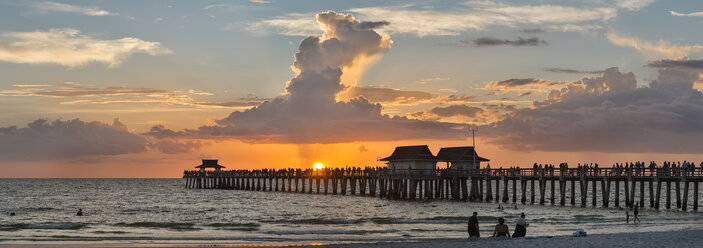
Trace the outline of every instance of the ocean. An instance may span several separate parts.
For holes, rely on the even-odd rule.
[[[527,204],[506,204],[502,210],[497,208],[498,203],[482,203],[442,200],[390,200],[366,196],[321,195],[315,194],[203,189],[186,189],[184,179],[0,179],[0,244],[80,244],[89,242],[111,244],[258,244],[265,245],[364,242],[456,238],[467,238],[466,221],[473,211],[479,212],[481,237],[491,236],[497,217],[504,217],[512,232],[518,215],[524,212],[530,225],[527,230],[527,236],[544,236],[569,235],[579,228],[591,234],[683,230],[703,226],[703,215],[699,212],[683,212],[679,210],[657,210],[643,208],[640,216],[641,224],[625,224],[625,211],[614,208],[589,207],[582,207],[550,205],[549,201],[543,206]],[[84,216],[75,216],[79,208],[83,208]]]

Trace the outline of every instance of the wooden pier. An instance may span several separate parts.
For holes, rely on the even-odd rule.
[[[385,167],[369,167],[365,168],[342,168],[311,170],[287,169],[235,170],[207,171],[185,171],[186,188],[201,189],[223,189],[347,195],[376,196],[389,199],[441,199],[509,203],[520,203],[541,204],[563,205],[569,204],[573,206],[597,206],[599,201],[603,207],[619,206],[632,207],[638,202],[641,208],[645,208],[645,199],[648,199],[648,207],[654,209],[674,207],[683,211],[698,210],[699,184],[703,179],[703,168],[698,167],[691,169],[673,168],[606,168],[504,169],[484,169],[468,171],[457,171],[449,169],[438,169],[433,172],[414,170],[391,170]],[[672,183],[675,190],[675,205],[672,204]],[[659,205],[664,197],[664,205]],[[662,196],[663,185],[665,190]]]

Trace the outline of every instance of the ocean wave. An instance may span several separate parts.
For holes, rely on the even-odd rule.
[[[134,227],[157,228],[164,228],[180,230],[199,230],[199,228],[194,227],[194,223],[167,222],[135,222],[133,223],[118,223],[114,225],[119,226]]]
[[[260,224],[256,223],[210,223],[203,226],[218,228],[219,229],[227,230],[246,231],[255,231],[259,229]]]
[[[360,235],[368,234],[389,233],[393,233],[398,231],[396,230],[306,230],[304,231],[271,231],[267,232],[268,234],[287,235],[298,235],[313,234],[326,235],[337,234]]]
[[[16,231],[24,229],[71,229],[75,230],[87,227],[89,225],[80,223],[48,223],[32,224],[19,223],[15,224],[0,225],[0,231]]]
[[[271,220],[273,221],[265,220],[260,222],[269,223],[279,223],[300,224],[324,225],[343,224],[358,224],[364,222],[364,220],[358,220],[336,219],[320,219],[315,218],[311,219],[302,219],[280,220]]]

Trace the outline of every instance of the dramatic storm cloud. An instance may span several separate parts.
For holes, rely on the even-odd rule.
[[[202,126],[195,130],[188,130],[176,132],[164,128],[154,129],[146,134],[158,137],[229,137],[249,141],[280,143],[335,143],[340,142],[429,138],[445,139],[462,137],[461,125],[408,119],[404,117],[392,117],[381,114],[382,105],[372,103],[364,98],[355,98],[348,101],[337,101],[336,95],[346,88],[340,80],[345,70],[354,70],[360,60],[380,55],[390,49],[392,42],[388,36],[377,33],[372,29],[386,26],[388,22],[360,22],[350,15],[340,14],[330,11],[317,14],[317,19],[325,32],[322,37],[310,36],[301,42],[292,67],[296,74],[286,85],[286,95],[279,97],[248,110],[232,112],[227,118],[216,120],[216,125]],[[429,97],[421,93],[411,93],[416,97],[425,98]],[[358,89],[368,94],[376,90]],[[401,91],[397,97],[406,93]]]
[[[129,132],[126,126],[116,119],[110,124],[99,122],[85,122],[78,119],[63,121],[59,120],[51,122],[41,119],[30,123],[25,127],[20,128],[13,126],[0,128],[0,157],[4,160],[38,160],[72,158],[87,155],[113,155],[142,152],[146,151],[147,140],[139,135]]]
[[[601,76],[581,79],[581,84],[573,84],[559,90],[553,90],[545,101],[538,102],[531,108],[519,109],[506,118],[493,124],[485,126],[482,130],[492,138],[492,142],[512,150],[573,151],[590,151],[616,153],[620,152],[635,153],[698,153],[703,149],[703,145],[700,141],[703,137],[703,93],[692,88],[693,83],[700,79],[699,74],[688,69],[662,67],[659,71],[659,77],[647,87],[636,88],[636,79],[632,73],[622,73],[616,68],[607,68]]]

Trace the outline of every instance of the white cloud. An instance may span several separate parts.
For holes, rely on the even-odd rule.
[[[452,11],[442,11],[425,8],[415,8],[411,5],[399,6],[389,6],[358,8],[354,8],[347,11],[355,13],[361,18],[373,21],[387,21],[391,24],[380,28],[379,31],[394,34],[413,34],[420,37],[431,36],[458,35],[467,30],[481,30],[493,25],[515,27],[519,25],[546,25],[550,30],[559,31],[575,31],[582,32],[600,28],[600,24],[608,21],[617,16],[617,9],[612,7],[578,7],[554,5],[512,5],[490,2],[479,2],[457,7]],[[298,14],[294,13],[257,22],[250,25],[249,30],[262,32],[272,32],[285,35],[300,36],[315,35],[320,34],[319,25],[307,14]]]
[[[252,23],[246,29],[252,32],[261,34],[274,33],[291,36],[298,36],[321,35],[323,32],[319,24],[314,17],[316,13],[293,13],[273,18]]]
[[[635,49],[642,54],[650,59],[669,58],[676,58],[684,56],[688,56],[694,54],[699,54],[703,52],[703,45],[699,44],[689,45],[676,45],[666,41],[662,40],[655,42],[648,41],[633,37],[618,34],[618,33],[612,31],[607,34],[608,40],[613,44],[624,47],[630,47]]]
[[[201,108],[242,108],[256,106],[269,99],[267,98],[249,97],[237,99],[233,101],[223,102],[202,101],[194,99],[204,97],[213,96],[213,93],[190,89],[186,91],[171,91],[149,88],[138,88],[119,86],[96,87],[72,82],[66,82],[55,84],[15,84],[14,86],[20,89],[0,90],[0,96],[11,97],[33,97],[68,98],[69,100],[60,102],[60,104],[70,105],[81,104],[104,104],[127,103],[156,103],[168,105],[172,105],[187,106]]]
[[[51,2],[38,2],[33,5],[38,10],[47,12],[51,11],[56,12],[63,12],[76,13],[91,16],[103,16],[118,15],[117,13],[113,13],[99,8],[100,7],[84,6],[80,6],[61,3]]]
[[[631,11],[635,11],[639,10],[648,6],[652,3],[656,1],[654,0],[617,0],[616,5],[620,8],[626,9]]]
[[[265,4],[271,3],[271,1],[261,0],[250,0],[250,2],[254,3],[258,3]]]
[[[93,62],[104,63],[110,66],[116,66],[135,53],[145,53],[151,55],[167,54],[172,52],[164,47],[158,42],[145,41],[134,37],[129,37],[113,40],[105,40],[97,39],[87,35],[81,34],[79,30],[71,29],[53,29],[46,31],[20,32],[12,32],[0,34],[0,61],[27,64],[56,64],[71,67],[82,66]]]
[[[683,17],[703,17],[703,11],[701,12],[697,12],[687,13],[681,13],[674,11],[669,11],[671,15]]]

